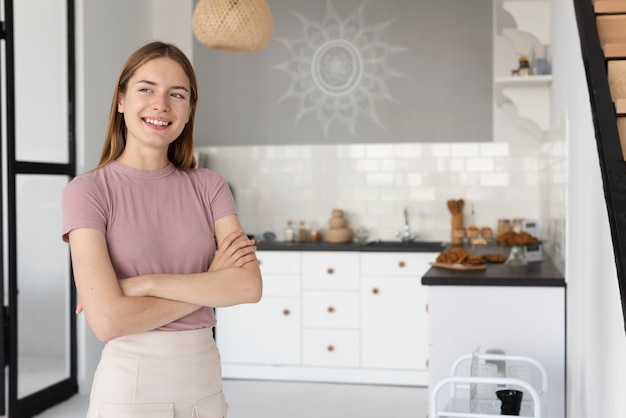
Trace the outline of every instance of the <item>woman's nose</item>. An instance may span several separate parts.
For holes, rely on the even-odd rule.
[[[152,106],[154,110],[168,110],[169,106],[168,103],[168,99],[166,95],[159,94],[155,94],[153,97]]]

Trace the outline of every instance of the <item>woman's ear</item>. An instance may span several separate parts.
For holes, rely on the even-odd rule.
[[[123,103],[124,102],[123,97],[121,94],[118,94],[117,107],[117,109],[118,113],[122,113],[124,112],[124,108]]]

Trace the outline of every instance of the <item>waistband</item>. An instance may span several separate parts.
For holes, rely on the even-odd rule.
[[[132,353],[148,353],[151,355],[169,354],[174,353],[178,355],[193,354],[200,352],[205,351],[215,345],[212,328],[200,328],[202,329],[178,331],[152,331],[141,333],[132,334],[114,339],[107,342],[106,347],[110,349],[116,349]]]

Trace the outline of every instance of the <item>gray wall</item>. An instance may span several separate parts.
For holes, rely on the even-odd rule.
[[[265,50],[253,53],[234,53],[210,49],[194,41],[194,62],[200,83],[200,101],[196,126],[196,142],[198,146],[369,143],[394,142],[479,142],[492,140],[492,48],[492,0],[395,0],[377,1],[345,0],[330,2],[319,0],[269,0],[275,23],[274,38]],[[344,35],[364,57],[363,76],[375,85],[358,96],[354,90],[341,96],[342,100],[356,100],[357,106],[350,105],[341,113],[345,121],[328,115],[339,108],[338,97],[321,94],[310,74],[314,53],[322,44],[331,27],[364,32],[361,39],[349,32]],[[290,61],[290,73],[275,68]],[[297,120],[298,114],[304,108],[312,110]],[[390,25],[376,34],[376,27],[386,23]],[[388,77],[381,76],[386,69],[395,72]],[[374,98],[371,91],[376,91],[382,95]],[[362,15],[355,12],[363,5]],[[315,112],[324,113],[319,119]],[[334,55],[338,60],[346,56]]]
[[[76,2],[77,74],[77,147],[78,171],[82,172],[94,168],[98,161],[104,138],[109,109],[114,86],[123,64],[132,51],[151,39],[152,34],[151,17],[151,0],[137,0],[130,2],[123,0],[109,0],[105,2],[84,0]],[[88,393],[103,344],[97,339],[84,321],[84,315],[79,315],[77,319],[78,323],[79,359],[79,386],[82,393]]]

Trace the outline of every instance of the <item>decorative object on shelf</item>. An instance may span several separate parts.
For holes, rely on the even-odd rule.
[[[265,0],[200,0],[194,10],[192,21],[193,33],[200,43],[206,46],[222,50],[242,52],[251,52],[263,49],[270,42],[273,32],[273,20],[270,7]]]
[[[546,58],[535,58],[533,65],[533,68],[534,74],[539,75],[546,75],[550,74],[550,67],[548,62]]]
[[[353,233],[351,229],[347,227],[348,223],[344,216],[344,211],[339,209],[333,209],[329,223],[329,227],[326,233],[326,241],[330,243],[343,243],[350,242],[352,239]]]
[[[516,70],[512,70],[512,76],[528,76],[532,74],[531,69],[529,63],[528,57],[527,57],[523,55],[519,57],[519,66]]]

